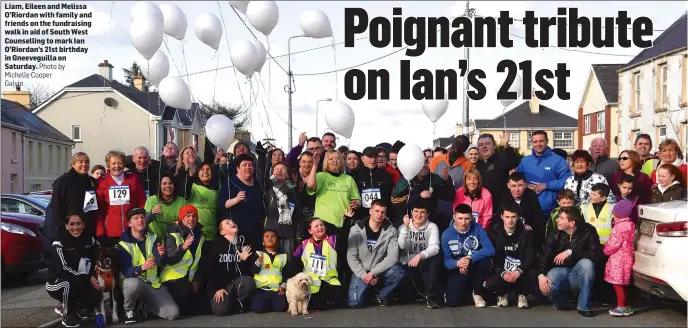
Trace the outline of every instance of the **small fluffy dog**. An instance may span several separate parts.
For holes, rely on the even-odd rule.
[[[312,278],[308,274],[301,272],[288,280],[286,288],[286,297],[289,304],[288,312],[295,316],[299,314],[307,315],[309,313],[307,309],[310,297],[310,286],[313,282]]]
[[[118,251],[114,248],[101,247],[98,262],[96,266],[94,274],[96,278],[103,287],[99,310],[98,308],[95,314],[102,314],[104,321],[107,314],[105,304],[106,300],[104,296],[108,294],[112,304],[112,323],[119,323],[118,312],[117,297],[120,292],[118,280],[115,276],[118,272],[116,255]]]

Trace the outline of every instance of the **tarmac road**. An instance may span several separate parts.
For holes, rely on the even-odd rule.
[[[2,284],[1,327],[36,327],[59,317],[54,311],[56,301],[49,297],[45,289],[45,275],[48,270],[42,270],[31,275],[22,281],[4,282]]]

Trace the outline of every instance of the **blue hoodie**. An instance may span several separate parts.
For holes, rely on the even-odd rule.
[[[460,233],[455,227],[453,220],[450,225],[442,234],[441,239],[441,243],[444,259],[444,264],[447,269],[452,270],[457,269],[457,261],[468,255],[468,250],[463,247],[464,240],[469,236],[473,236],[477,237],[479,244],[477,250],[471,253],[471,261],[474,262],[494,256],[495,251],[486,231],[476,222],[472,221],[468,229],[465,233]]]
[[[553,209],[557,207],[557,194],[559,190],[563,189],[566,181],[572,174],[568,166],[567,161],[560,156],[552,152],[551,147],[546,147],[544,154],[540,156],[536,155],[533,149],[532,154],[522,159],[516,171],[524,173],[526,184],[546,183],[546,190],[541,191],[538,195],[538,199],[540,203],[543,215],[549,215]]]
[[[119,246],[118,249],[119,265],[119,269],[125,278],[129,278],[136,277],[143,273],[141,266],[132,267],[132,256],[126,251],[124,247]],[[148,233],[147,228],[144,232],[144,240],[138,240],[134,238],[131,232],[131,228],[127,228],[127,230],[121,235],[120,239],[125,242],[129,243],[133,243],[137,245],[142,253],[145,255],[145,237]],[[159,254],[156,247],[157,242],[161,242],[158,237],[155,238],[158,239],[154,244],[153,251],[153,255],[155,259],[156,266],[159,268],[163,265],[162,259]],[[160,269],[158,269],[159,273]]]

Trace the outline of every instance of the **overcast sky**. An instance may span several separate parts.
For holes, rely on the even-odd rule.
[[[431,146],[434,126],[424,114],[419,101],[399,101],[399,60],[410,59],[412,70],[423,68],[431,70],[453,68],[458,70],[457,63],[464,55],[463,49],[449,48],[428,49],[421,57],[407,57],[403,51],[365,65],[358,69],[388,69],[391,76],[391,100],[368,100],[350,101],[344,97],[344,72],[303,77],[298,74],[326,72],[358,65],[397,50],[391,46],[383,49],[374,48],[367,40],[361,40],[351,49],[341,45],[292,55],[291,64],[295,77],[296,91],[293,95],[294,144],[300,132],[315,135],[315,109],[317,100],[329,98],[345,101],[351,106],[356,116],[356,124],[349,145],[356,149],[382,142],[393,142],[398,139],[425,147]],[[199,41],[194,32],[194,21],[201,13],[208,12],[224,18],[229,43],[253,37],[226,2],[214,2],[175,2],[186,14],[188,25],[183,55],[180,41],[167,36],[169,52],[164,43],[161,48],[172,59],[170,75],[180,76],[187,66],[191,75],[189,84],[195,100],[207,102],[213,100],[236,105],[249,101],[250,86],[242,75],[237,79],[232,68],[216,69],[232,65],[224,32],[218,52]],[[571,73],[567,86],[571,100],[552,99],[541,103],[575,118],[591,63],[627,63],[639,52],[639,48],[584,49],[598,54],[590,54],[551,48],[527,48],[522,40],[513,36],[514,48],[493,48],[471,49],[470,68],[482,68],[486,73],[487,96],[482,101],[470,101],[470,119],[488,119],[501,114],[504,108],[496,98],[496,90],[504,76],[496,71],[497,62],[507,58],[515,61],[532,60],[534,69],[555,69],[557,63],[566,63]],[[129,32],[131,9],[135,2],[104,2],[85,2],[94,12],[93,26],[88,39],[89,54],[69,55],[65,72],[56,72],[52,79],[40,81],[56,91],[97,71],[97,64],[107,59],[115,66],[113,78],[123,81],[122,68],[142,59],[129,41]],[[278,24],[269,37],[270,53],[274,56],[286,54],[288,37],[303,34],[298,24],[301,13],[309,9],[320,9],[330,17],[336,42],[344,42],[344,7],[360,7],[367,11],[370,19],[377,16],[392,17],[392,6],[401,6],[405,16],[455,16],[463,14],[465,2],[335,1],[278,1],[280,16]],[[473,1],[472,5],[480,16],[498,15],[499,10],[509,10],[512,18],[521,18],[526,10],[535,10],[536,16],[555,15],[558,6],[577,6],[580,16],[616,16],[618,10],[627,10],[630,17],[646,16],[652,19],[655,29],[665,29],[688,9],[688,2],[603,2],[499,1],[493,2]],[[258,105],[252,107],[252,132],[257,140],[267,137],[275,137],[279,146],[287,148],[287,93],[283,91],[288,79],[286,74],[275,62],[265,65],[261,75],[266,91],[259,84],[252,87],[259,90]],[[437,124],[436,137],[447,137],[454,134],[456,124],[462,120],[463,100],[450,101],[449,109]],[[331,39],[300,39],[292,40],[292,52],[330,45]],[[319,135],[327,128],[323,115],[327,103],[320,103]],[[523,37],[523,27],[517,21],[511,32]],[[276,59],[283,68],[287,69],[287,56]],[[265,36],[254,30],[261,41],[267,45]],[[27,85],[37,82],[26,80]],[[342,137],[339,144],[346,144]],[[660,30],[651,38],[659,36]]]

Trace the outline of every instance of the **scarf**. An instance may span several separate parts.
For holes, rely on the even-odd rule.
[[[291,180],[282,181],[278,181],[273,174],[270,178],[273,185],[272,188],[274,193],[279,216],[278,224],[283,224],[288,225],[292,224],[292,213],[293,211],[289,204],[288,199],[288,192],[292,191],[294,186]]]
[[[580,196],[580,192],[584,181],[588,179],[592,176],[593,172],[591,170],[587,170],[583,175],[580,175],[576,173],[574,173],[574,180],[577,184],[575,193],[577,202],[578,201],[579,203],[581,198]]]

